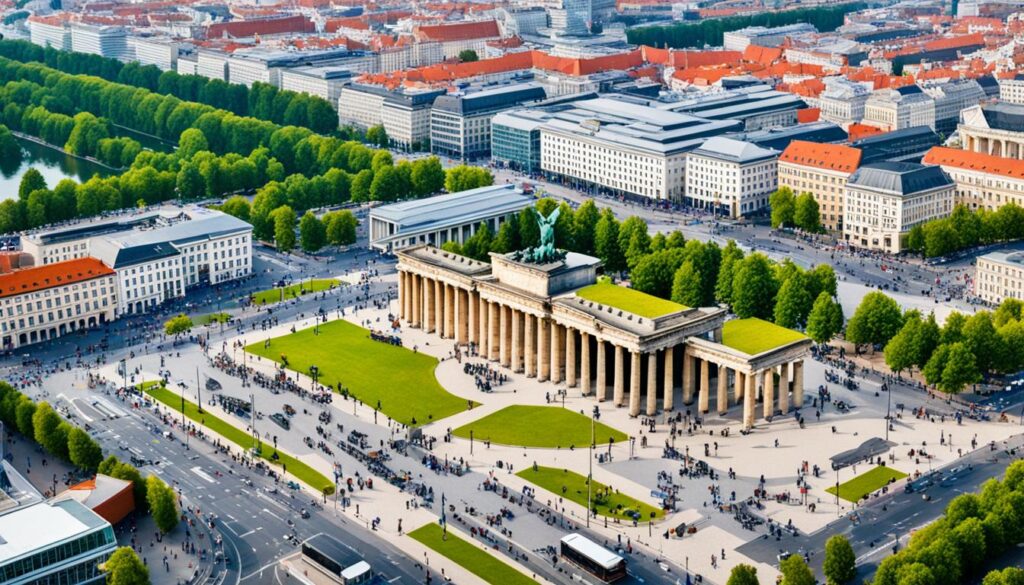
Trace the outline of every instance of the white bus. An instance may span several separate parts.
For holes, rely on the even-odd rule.
[[[626,577],[626,562],[624,558],[578,533],[573,533],[562,538],[560,542],[560,554],[564,559],[605,583],[611,583]]]

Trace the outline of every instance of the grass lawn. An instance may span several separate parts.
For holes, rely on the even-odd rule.
[[[272,463],[287,465],[287,473],[320,492],[333,493],[335,487],[331,479],[318,472],[303,462],[279,450],[277,451],[278,459],[271,459],[274,450],[272,445],[265,445],[260,441],[260,450],[263,458]],[[222,437],[234,443],[245,450],[249,450],[253,445],[253,437],[249,433],[226,422],[207,411],[199,412],[197,405],[185,399],[184,412],[186,417],[205,426]],[[153,381],[139,384],[140,389],[176,412],[181,412],[182,402],[181,396]]]
[[[536,472],[531,466],[518,472],[517,475],[556,495],[581,505],[587,508],[587,477],[564,469],[545,467],[537,467]],[[594,481],[592,485],[592,502],[599,515],[633,520],[631,512],[636,511],[640,514],[639,521],[650,520],[652,511],[657,519],[665,515],[662,510],[616,491],[610,491],[607,485]]]
[[[722,336],[723,344],[749,355],[754,355],[807,338],[798,331],[791,330],[757,318],[728,320],[723,326]]]
[[[552,448],[567,448],[571,446],[586,448],[591,442],[591,419],[574,411],[555,406],[536,406],[512,405],[454,430],[452,434],[467,439],[471,429],[475,440],[480,441],[489,440],[494,443],[514,446]],[[616,443],[629,439],[626,434],[604,424],[596,423],[594,435],[597,444],[607,444],[612,437]]]
[[[655,318],[686,309],[683,305],[656,297],[633,289],[609,283],[599,283],[579,289],[575,293],[578,297],[623,310],[642,317]]]
[[[443,529],[436,521],[409,532],[409,536],[461,566],[486,582],[495,585],[522,585],[537,584],[532,579],[481,549],[476,545],[455,535],[452,531],[448,531],[446,539],[442,541]]]
[[[311,365],[318,365],[320,382],[337,390],[339,384],[368,406],[374,408],[379,402],[381,412],[404,424],[417,426],[441,419],[466,409],[467,401],[449,393],[438,383],[434,373],[438,360],[431,356],[370,339],[368,331],[344,320],[335,320],[319,326],[320,334],[315,336],[313,327],[273,339],[267,349],[261,341],[245,348],[250,353],[281,363],[283,354],[288,360],[287,367],[307,375]]]
[[[219,313],[211,313],[198,316],[195,320],[195,325],[208,325],[216,323],[226,323],[230,321],[232,317],[227,313],[221,312]]]
[[[258,292],[252,295],[252,303],[256,305],[265,305],[292,299],[307,293],[324,291],[342,284],[336,279],[313,279],[311,280],[306,280],[281,288],[275,288]]]
[[[873,469],[839,485],[839,497],[850,502],[856,503],[864,497],[888,484],[892,480],[897,480],[905,478],[907,474],[886,466],[879,466]],[[836,487],[830,487],[826,491],[831,494],[836,495]]]

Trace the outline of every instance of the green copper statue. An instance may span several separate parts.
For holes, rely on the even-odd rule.
[[[555,224],[561,211],[557,207],[546,219],[534,206],[532,209],[536,217],[540,233],[540,242],[537,247],[516,251],[511,255],[512,259],[526,263],[545,264],[564,259],[565,253],[555,248]]]

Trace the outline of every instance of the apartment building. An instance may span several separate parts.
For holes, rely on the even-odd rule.
[[[489,156],[491,147],[491,119],[498,113],[520,105],[545,99],[546,95],[543,88],[533,83],[520,83],[465,93],[448,94],[437,97],[431,110],[430,131],[431,153],[466,160]]]
[[[86,257],[0,274],[0,336],[4,350],[10,350],[62,336],[72,332],[99,326],[114,319],[118,300],[115,272],[97,259]]]
[[[861,166],[849,179],[846,186],[844,205],[844,238],[850,246],[896,254],[902,251],[902,237],[916,225],[948,216],[953,210],[955,183],[937,166],[928,166],[914,163],[884,162]]]
[[[448,23],[437,25],[423,25],[414,27],[413,36],[418,43],[439,43],[444,60],[456,57],[464,50],[474,50],[479,56],[484,54],[487,42],[500,39],[501,33],[496,20],[485,20],[475,21]]]
[[[127,61],[133,59],[134,55],[129,52],[127,41],[127,30],[121,26],[95,25],[76,22],[71,24],[71,51],[98,55],[104,57]]]
[[[1024,104],[1024,74],[1017,73],[1013,77],[1001,79],[998,82],[999,92],[998,96],[1001,101],[1016,104]]]
[[[994,305],[998,305],[1008,298],[1024,300],[1024,252],[1008,250],[1000,250],[977,257],[974,281],[974,293],[983,300]]]
[[[984,209],[992,211],[1011,202],[1024,207],[1024,161],[1004,158],[992,155],[936,146],[932,148],[924,158],[922,163],[940,166],[951,178],[955,184],[955,203],[965,205],[972,209]]]
[[[599,98],[578,101],[551,114],[551,118],[540,128],[541,150],[541,169],[547,177],[582,188],[593,189],[605,193],[660,200],[683,201],[687,153],[700,147],[708,138],[739,130],[742,123],[734,120],[709,120],[620,99]]]
[[[821,223],[829,231],[842,232],[843,228],[845,188],[848,180],[861,164],[861,153],[860,149],[838,144],[826,144],[797,140],[790,143],[780,156],[778,162],[778,187],[789,187],[795,194],[810,193],[818,203]]]
[[[927,126],[933,130],[935,129],[935,100],[916,85],[909,85],[895,89],[884,89],[873,92],[865,104],[863,123],[886,131],[897,130],[917,126]]]
[[[836,123],[844,128],[848,128],[850,124],[860,122],[864,117],[865,105],[871,93],[871,88],[869,84],[851,81],[842,76],[826,77],[824,81],[826,88],[819,96],[819,106],[822,119]]]
[[[763,148],[750,143],[723,137],[713,137],[687,155],[686,165],[684,201],[689,205],[731,218],[748,217],[767,209],[769,195],[776,189],[778,177],[777,163],[779,152]]]

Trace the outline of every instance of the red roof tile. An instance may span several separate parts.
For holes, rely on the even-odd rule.
[[[1015,159],[1005,158],[987,154],[944,147],[934,146],[921,161],[925,164],[947,166],[984,173],[993,174],[1019,179],[1024,179],[1024,161]]]
[[[425,26],[416,26],[413,33],[420,42],[432,41],[444,42],[499,37],[500,31],[496,21],[489,20]]]
[[[846,173],[853,173],[860,164],[862,150],[842,145],[817,143],[813,142],[793,140],[779,157],[779,161],[827,170],[831,170]]]
[[[116,274],[113,270],[95,258],[89,257],[24,269],[0,275],[0,298],[11,297],[27,293],[90,280],[101,277]]]

